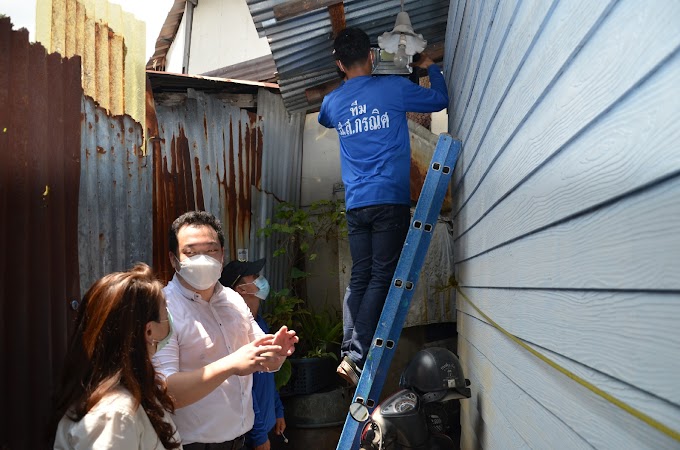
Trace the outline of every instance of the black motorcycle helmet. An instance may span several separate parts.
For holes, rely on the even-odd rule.
[[[433,347],[421,350],[413,357],[402,374],[400,380],[400,386],[405,389],[411,389],[421,396],[423,403],[427,403],[446,399],[463,398],[470,398],[469,380],[465,379],[462,367],[456,355],[447,349],[439,347]]]

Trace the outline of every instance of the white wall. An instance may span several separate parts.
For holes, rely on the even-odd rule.
[[[488,316],[511,333],[592,384],[673,429],[680,430],[680,391],[676,388],[680,366],[680,276],[680,153],[677,146],[680,135],[680,32],[680,3],[674,0],[579,1],[471,2],[451,1],[447,33],[445,70],[452,98],[449,120],[450,129],[464,141],[453,179],[456,277],[467,295]],[[661,449],[680,448],[680,443],[556,371],[503,335],[462,297],[457,296],[459,353],[473,392],[472,399],[462,401],[462,448],[564,448]]]
[[[448,133],[448,113],[446,109],[438,112],[432,113],[431,117],[432,119],[430,128],[433,134],[438,135],[442,133]]]
[[[257,58],[271,53],[266,38],[259,38],[245,0],[200,0],[194,10],[194,17],[192,31],[189,65],[189,74],[198,74]],[[177,47],[176,52],[183,53],[182,49]]]
[[[176,35],[168,50],[166,57],[166,64],[165,71],[173,73],[183,73],[184,52],[186,15],[183,15]]]
[[[301,190],[301,205],[308,205],[316,201],[333,199],[333,184],[342,183],[340,167],[338,134],[334,129],[325,128],[318,123],[318,113],[311,113],[306,116],[303,141],[303,158]],[[340,199],[344,199],[344,192],[340,192]]]

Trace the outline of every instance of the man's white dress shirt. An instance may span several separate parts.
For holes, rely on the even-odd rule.
[[[182,286],[175,275],[164,290],[168,307],[173,320],[173,333],[167,345],[155,354],[154,361],[159,372],[168,377],[175,373],[199,369],[235,351],[244,345],[264,335],[241,296],[231,289],[218,283],[209,302],[203,300],[200,295]],[[173,418],[185,445],[196,442],[207,443],[216,443],[233,440],[252,429],[254,421],[252,398],[252,375],[230,377],[204,398],[188,406],[177,409]]]

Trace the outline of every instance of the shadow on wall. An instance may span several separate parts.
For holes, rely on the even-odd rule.
[[[483,447],[481,442],[484,436],[484,427],[485,427],[483,419],[483,409],[481,395],[478,391],[476,402],[478,411],[478,415],[475,417],[475,421],[474,425],[475,435],[479,438],[475,441],[477,445],[474,450],[481,450]]]

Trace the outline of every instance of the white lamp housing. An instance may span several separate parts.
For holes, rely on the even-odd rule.
[[[378,43],[380,47],[387,52],[394,54],[394,66],[402,68],[408,64],[409,57],[421,52],[425,49],[427,42],[421,34],[416,34],[413,29],[408,14],[404,10],[398,13],[393,31],[383,33],[378,39]]]

